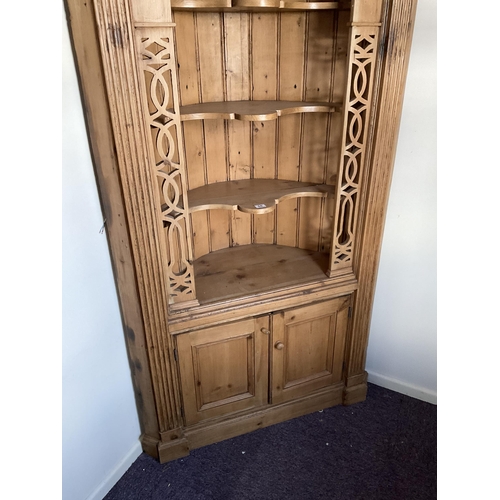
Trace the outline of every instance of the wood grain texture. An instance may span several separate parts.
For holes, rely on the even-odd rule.
[[[221,119],[251,121],[265,121],[274,120],[282,116],[301,113],[331,113],[338,112],[341,107],[341,103],[326,103],[291,101],[277,101],[267,100],[263,101],[254,100],[250,101],[217,102],[188,105],[180,107],[181,117],[181,121],[208,119]]]
[[[392,0],[387,5],[388,9],[384,30],[384,40],[385,52],[381,63],[380,88],[375,110],[375,128],[371,153],[369,177],[367,181],[366,201],[362,218],[363,222],[359,244],[359,255],[354,263],[355,271],[359,279],[360,288],[356,295],[356,302],[353,318],[353,336],[350,343],[347,367],[347,376],[351,378],[364,373],[370,323],[384,225],[394,161],[411,46],[417,0]]]
[[[148,6],[146,0],[137,0],[135,29],[127,0],[94,0],[96,18],[94,48],[88,53],[84,30],[75,29],[77,44],[81,44],[79,64],[84,76],[102,63],[103,75],[90,82],[83,93],[92,106],[88,118],[94,155],[114,172],[97,169],[100,188],[109,190],[109,212],[114,218],[110,239],[122,306],[134,327],[127,334],[135,387],[146,390],[146,399],[140,403],[143,449],[163,461],[186,455],[190,448],[335,403],[352,404],[366,397],[365,357],[377,267],[398,129],[416,4],[415,0],[355,0],[350,29],[346,25],[347,13],[338,9],[293,11],[265,1],[239,0],[252,7],[235,7],[217,12],[176,12],[175,50],[170,51],[174,28],[163,6]],[[232,101],[317,102],[319,106],[340,101],[346,95],[342,133],[334,113],[297,113],[264,120],[278,109],[245,111],[242,116],[260,118],[250,122],[224,118],[180,121],[179,104],[193,106]],[[281,386],[296,392],[287,403],[268,403],[269,391],[262,390],[257,407],[238,408],[257,393],[255,389],[273,368],[273,362],[252,363],[268,352],[269,343],[251,358],[257,344],[254,326],[232,341],[230,323],[269,325],[269,315],[276,315],[276,334],[280,333],[279,317],[287,318],[288,333],[273,344],[273,356],[284,355]],[[339,185],[345,198],[351,194],[348,183],[357,194],[355,210],[344,210],[342,231],[356,228],[349,264],[339,273],[329,273],[328,239],[335,245],[332,199],[304,197],[298,182],[312,182],[328,191]],[[295,188],[284,196],[280,187],[269,199],[280,200],[277,210],[263,215],[224,209],[241,203],[218,199],[206,189],[223,190],[232,183],[291,181]],[[185,252],[193,263],[199,302],[187,302],[169,310],[166,261]],[[176,337],[186,339],[211,329],[194,358],[191,340],[184,360],[192,370],[193,387],[184,390],[183,398],[206,415],[186,426],[181,413],[180,380],[174,352]],[[163,181],[155,178],[161,170],[168,178],[167,197],[184,215],[181,229],[192,236],[194,248],[183,249],[181,240],[166,239],[161,222]],[[353,318],[343,306],[330,315],[314,315],[300,322],[301,310],[316,311],[318,301],[344,301],[352,296]],[[360,143],[364,160],[349,175],[349,155],[355,156]],[[199,209],[189,212],[189,197],[199,189],[202,194]],[[167,58],[180,74],[159,75],[158,71]],[[268,195],[273,189],[255,188],[248,200]],[[67,0],[86,13],[85,29],[90,26],[84,1]],[[170,118],[177,120],[169,138],[164,127]],[[175,165],[182,165],[185,155],[188,172],[175,173]],[[226,358],[227,367],[217,372],[218,358]],[[382,43],[378,46],[374,33],[380,30]],[[144,78],[145,64],[155,70]],[[315,339],[314,346],[304,344],[305,337]],[[167,97],[179,101],[168,107]],[[300,203],[288,196],[301,194]],[[155,42],[138,50],[150,38]],[[359,70],[368,60],[371,67]]]
[[[66,9],[83,103],[83,110],[90,143],[92,159],[96,176],[101,205],[106,222],[106,232],[117,290],[124,330],[124,337],[127,347],[141,432],[155,443],[151,449],[157,454],[156,447],[159,436],[159,423],[156,411],[152,376],[148,354],[145,348],[147,338],[141,309],[139,292],[136,286],[136,274],[134,257],[127,225],[127,211],[122,193],[118,162],[114,149],[114,139],[103,71],[93,4],[84,0],[67,0]]]
[[[339,384],[316,392],[304,398],[298,400],[276,405],[269,405],[261,409],[248,411],[240,415],[236,415],[232,418],[222,418],[187,428],[185,432],[191,449],[193,449],[246,433],[294,418],[340,404],[342,403],[343,384]]]
[[[250,319],[184,334],[176,337],[187,424],[191,425],[205,419],[214,418],[244,410],[259,407],[267,403],[267,383],[268,347],[269,337],[262,333],[260,329],[269,328],[269,321],[267,317]]]
[[[261,293],[314,280],[320,280],[325,278],[327,254],[290,247],[283,247],[275,245],[255,244],[224,249],[204,256],[194,262],[196,278],[199,290],[199,299],[201,304],[206,304],[210,302],[225,301],[239,297]]]
[[[140,87],[147,138],[146,147],[150,161],[149,168],[156,173],[157,188],[154,195],[161,200],[161,213],[159,217],[163,229],[165,245],[161,248],[166,275],[167,293],[170,308],[176,308],[180,302],[196,302],[196,293],[192,267],[193,253],[192,244],[191,221],[188,215],[186,162],[180,121],[177,68],[174,47],[173,29],[168,27],[156,28],[142,28],[136,28],[135,33],[138,80]]]
[[[94,4],[112,125],[114,133],[124,201],[126,207],[129,231],[134,259],[138,288],[146,335],[146,343],[153,379],[153,388],[160,431],[177,428],[181,426],[180,399],[178,382],[173,365],[173,346],[167,331],[167,304],[165,274],[162,257],[166,253],[162,249],[159,222],[160,205],[152,172],[143,166],[150,166],[142,105],[137,77],[136,56],[132,43],[134,36],[127,2],[120,0],[96,0]]]
[[[190,205],[190,212],[212,209],[238,210],[245,213],[262,214],[273,212],[277,204],[288,199],[300,197],[315,197],[322,198],[333,195],[335,187],[322,184],[306,183],[273,179],[249,179],[247,180],[233,181],[208,185],[189,191]]]
[[[352,26],[350,34],[349,47],[348,73],[345,102],[341,155],[339,166],[335,206],[335,219],[333,225],[331,261],[329,274],[344,272],[353,265],[359,214],[367,150],[369,146],[370,120],[376,70],[377,55],[379,51],[379,31],[380,11],[382,0],[365,5],[361,2],[353,8],[352,21],[360,21],[362,12],[367,11],[367,18],[374,23],[361,26]]]
[[[344,9],[348,8],[350,2],[332,2],[328,1],[310,2],[303,2],[276,0],[172,0],[172,9],[215,10],[220,10],[235,11],[242,10],[251,11],[253,10],[258,11],[291,10],[327,10],[343,8]]]
[[[177,24],[176,41],[178,52],[180,93],[189,188],[232,180],[259,178],[265,179],[302,180],[335,184],[337,156],[329,154],[330,136],[338,136],[338,131],[331,131],[331,120],[320,115],[341,115],[343,95],[338,92],[333,102],[333,76],[338,72],[342,81],[343,54],[335,52],[336,17],[330,12],[326,17],[319,13],[288,12],[281,14],[274,12],[251,13],[228,12],[223,14],[196,11],[192,13],[176,11],[174,17]],[[320,202],[307,201],[301,216],[298,202],[283,204],[275,214],[265,210],[257,217],[231,214],[229,233],[227,244],[233,246],[255,243],[286,243],[311,248],[329,248],[331,240],[330,224],[334,205]],[[210,242],[202,243],[199,238],[204,233],[217,235],[221,219],[211,220],[211,212],[207,212],[207,221],[200,217],[192,218],[193,224],[207,224],[211,227],[208,233],[200,227],[192,227],[196,237],[194,252],[199,256],[199,248],[210,247]],[[308,77],[312,100],[305,100]],[[313,20],[307,28],[311,15]]]
[[[302,398],[313,392],[340,383],[342,374],[343,346],[348,323],[337,316],[345,317],[351,298],[348,296],[278,313],[272,315],[272,325],[271,390],[273,404]]]

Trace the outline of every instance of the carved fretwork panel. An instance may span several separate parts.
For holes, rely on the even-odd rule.
[[[336,206],[331,257],[330,274],[334,274],[338,270],[352,267],[354,243],[355,242],[359,204],[360,184],[362,179],[366,153],[369,118],[378,41],[378,26],[357,26],[353,25],[351,32],[348,75],[346,97],[346,108],[344,120],[342,153],[339,170],[339,188],[336,194]]]
[[[137,45],[139,53],[139,72],[142,82],[144,107],[147,112],[146,121],[149,128],[149,146],[157,177],[157,183],[161,206],[161,219],[165,233],[166,249],[166,260],[169,304],[174,308],[180,304],[185,307],[187,301],[196,301],[196,296],[193,275],[191,234],[187,203],[185,165],[181,133],[174,50],[173,45],[173,28],[169,27],[136,29]]]

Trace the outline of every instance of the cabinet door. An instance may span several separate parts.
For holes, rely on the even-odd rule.
[[[205,329],[177,336],[178,355],[185,419],[188,426],[204,419],[217,417],[266,404],[268,399],[269,317],[265,316]]]
[[[342,380],[342,370],[350,300],[348,296],[274,314],[272,321],[272,372],[271,388],[272,403],[280,403],[305,396],[316,390],[336,384]]]

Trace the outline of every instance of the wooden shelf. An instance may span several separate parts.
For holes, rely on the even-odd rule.
[[[261,214],[272,212],[280,201],[287,199],[299,197],[326,197],[333,196],[334,186],[329,185],[274,179],[249,179],[216,183],[204,186],[188,191],[189,212],[212,209],[238,210],[242,212],[254,214]]]
[[[293,101],[226,101],[224,102],[212,102],[189,105],[180,107],[181,121],[209,119],[227,119],[247,121],[263,121],[274,120],[281,116],[292,114],[311,112],[319,112],[328,113],[339,112],[342,103],[325,103]]]
[[[181,10],[187,10],[212,11],[216,10],[231,11],[264,11],[266,10],[271,11],[275,10],[284,11],[309,10],[325,10],[350,9],[351,3],[347,1],[329,2],[331,1],[305,2],[274,0],[172,0],[171,4],[172,9]]]
[[[194,261],[194,268],[198,301],[202,304],[233,299],[249,295],[253,295],[282,288],[319,280],[327,279],[326,272],[328,265],[328,254],[286,246],[258,244],[259,245],[246,245],[223,249],[206,255]]]

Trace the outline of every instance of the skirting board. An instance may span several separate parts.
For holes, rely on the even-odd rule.
[[[405,382],[382,375],[368,370],[368,382],[409,396],[423,401],[437,405],[437,393],[424,388],[412,385]]]
[[[102,500],[123,475],[140,455],[142,452],[141,442],[137,441],[125,456],[105,478],[94,491],[93,493],[88,496],[86,500]]]

